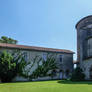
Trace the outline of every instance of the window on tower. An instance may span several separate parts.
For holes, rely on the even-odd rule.
[[[90,57],[92,56],[92,38],[90,38],[89,37],[88,42],[87,46],[88,44],[87,48],[87,52],[89,58]]]

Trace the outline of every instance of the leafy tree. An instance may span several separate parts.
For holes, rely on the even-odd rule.
[[[6,43],[13,44],[17,44],[18,42],[18,41],[11,38],[5,37],[7,36],[2,36],[0,40],[0,43]]]
[[[13,63],[13,58],[11,54],[10,54],[5,51],[4,52],[0,54],[0,78],[2,82],[3,82],[7,81],[5,82],[11,81],[11,80],[16,74],[16,70],[15,72],[16,67],[16,63],[14,61]]]
[[[72,74],[71,79],[73,81],[80,81],[85,80],[85,75],[82,70],[81,68],[77,67]]]
[[[28,76],[31,78],[29,79],[41,77],[48,76],[50,75],[51,77],[56,74],[52,72],[56,70],[54,69],[58,69],[57,65],[55,61],[55,58],[52,56],[48,56],[46,61],[42,60],[42,65],[37,64],[39,65],[38,66],[36,70],[31,74],[33,75]],[[50,73],[52,74],[48,74],[49,70],[53,71]]]
[[[26,65],[22,54],[19,54],[19,52],[15,54],[17,55],[14,54],[16,53],[10,53],[6,51],[4,51],[0,53],[0,78],[2,82],[8,82],[12,81],[13,78],[18,74],[22,74],[23,69],[25,65]]]

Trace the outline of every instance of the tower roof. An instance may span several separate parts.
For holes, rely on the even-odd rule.
[[[88,19],[92,18],[92,15],[88,15],[90,16],[87,16],[83,18],[79,21],[78,22],[75,27],[76,27],[77,30],[78,26],[80,26],[80,25],[83,21],[85,24],[85,20],[87,22]]]

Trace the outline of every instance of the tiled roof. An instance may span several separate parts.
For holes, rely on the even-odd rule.
[[[18,49],[31,50],[39,51],[52,52],[56,52],[69,53],[73,54],[75,53],[69,50],[61,49],[50,48],[40,47],[32,46],[20,45],[10,44],[4,43],[0,43],[0,47],[5,48],[9,48]]]

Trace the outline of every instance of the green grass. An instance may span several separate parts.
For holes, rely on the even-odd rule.
[[[63,81],[59,80],[55,80],[57,81],[47,81],[33,82],[25,82],[11,83],[1,83],[0,86],[0,92],[92,92],[92,82],[74,82],[62,80]]]

